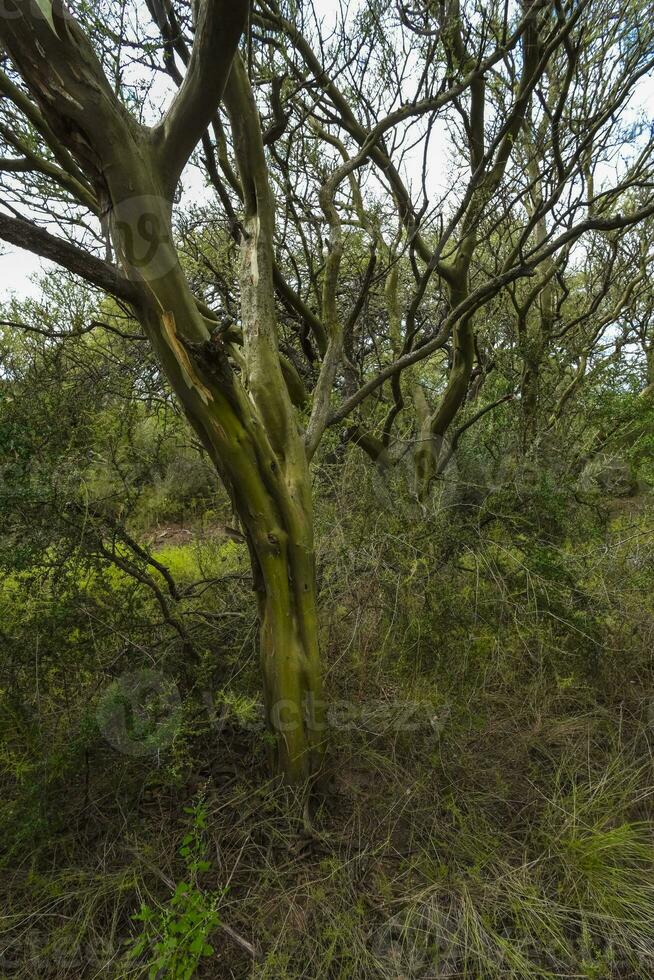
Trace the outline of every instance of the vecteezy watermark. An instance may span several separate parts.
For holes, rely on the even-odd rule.
[[[50,22],[51,18],[51,11],[48,16],[48,7],[45,6],[46,0],[31,0],[20,2],[17,0],[0,0],[0,19],[9,20],[17,20],[24,17],[27,9],[30,15]]]
[[[568,949],[555,949],[538,932],[531,932],[508,915],[498,934],[488,933],[477,946],[471,944],[464,912],[454,893],[436,889],[426,901],[409,904],[401,911],[393,915],[371,933],[370,948],[375,957],[379,976],[385,980],[403,977],[407,980],[443,980],[454,977],[477,976],[480,963],[494,963],[494,976],[513,976],[516,952],[523,963],[530,965],[534,976],[590,976],[651,977],[654,963],[654,946],[648,937],[640,935],[636,949],[631,944],[617,945],[602,934],[599,926],[581,939],[571,934]],[[603,972],[583,972],[583,963]]]
[[[428,980],[456,976],[462,947],[457,936],[457,921],[448,909],[440,908],[436,902],[427,901],[397,914],[390,918],[373,933],[371,947],[377,961],[380,977],[387,978],[405,977],[417,980]]]
[[[0,951],[0,976],[4,978],[16,975],[25,976],[25,967],[29,966],[29,976],[51,976],[55,977],[92,975],[100,977],[109,966],[117,957],[124,946],[125,940],[117,942],[98,938],[93,942],[79,942],[66,949],[54,942],[45,929],[31,927],[25,931],[21,930],[19,939],[7,943]]]
[[[121,753],[133,756],[153,755],[171,745],[180,727],[182,708],[179,692],[173,681],[157,671],[146,669],[123,675],[112,682],[104,692],[96,712],[96,719],[100,730],[111,745]]]
[[[430,701],[406,700],[353,702],[342,699],[329,701],[307,695],[299,706],[291,700],[279,699],[266,710],[262,702],[249,702],[245,707],[237,701],[206,691],[201,696],[209,714],[214,734],[219,735],[230,728],[253,733],[263,733],[271,728],[281,734],[289,734],[302,726],[314,732],[334,731],[361,732],[376,736],[423,731],[439,736],[449,717],[450,709],[447,704],[436,705]],[[153,755],[170,747],[180,729],[182,718],[182,701],[175,682],[159,671],[145,669],[122,675],[111,683],[102,694],[96,712],[98,727],[108,742],[120,753],[137,757]]]
[[[437,706],[427,701],[375,701],[357,702],[341,699],[326,701],[307,695],[300,706],[291,700],[281,699],[272,704],[267,713],[262,703],[249,704],[246,710],[227,700],[216,699],[210,692],[205,692],[204,700],[211,714],[214,730],[219,732],[230,727],[251,732],[263,733],[269,726],[281,733],[293,733],[302,725],[313,732],[338,731],[360,731],[379,736],[390,733],[428,731],[439,735],[451,713],[448,705]]]
[[[391,512],[407,520],[423,518],[438,511],[446,511],[457,502],[469,500],[479,504],[495,493],[506,491],[516,494],[530,496],[541,488],[550,492],[563,492],[564,486],[585,493],[603,489],[616,495],[625,494],[634,483],[629,462],[624,457],[599,454],[591,458],[571,460],[550,446],[535,444],[527,454],[515,448],[495,458],[488,454],[462,455],[461,447],[446,437],[442,441],[413,439],[405,442],[401,453],[380,456],[371,468],[371,488],[380,509]],[[430,487],[420,486],[420,456],[430,462]],[[421,500],[419,489],[425,494]]]
[[[376,461],[372,469],[372,491],[381,509],[391,512],[409,521],[423,517],[426,511],[426,502],[419,499],[417,455],[419,450],[427,452],[433,462],[434,478],[431,485],[438,484],[443,492],[436,497],[431,495],[431,507],[435,506],[439,509],[448,505],[448,493],[459,479],[456,456],[446,439],[438,446],[430,440],[423,442],[416,439],[406,443],[402,452],[389,464],[387,458],[381,457]],[[439,463],[444,465],[443,471],[439,472]]]

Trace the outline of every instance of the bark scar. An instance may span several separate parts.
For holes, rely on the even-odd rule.
[[[197,374],[187,352],[177,336],[175,318],[172,311],[162,311],[161,320],[166,340],[171,349],[180,368],[185,381],[190,389],[195,389],[206,406],[214,398],[209,389],[205,386]]]
[[[249,223],[248,231],[251,239],[248,243],[251,281],[255,287],[258,283],[259,279],[258,258],[258,242],[260,230],[260,220],[258,214]]]

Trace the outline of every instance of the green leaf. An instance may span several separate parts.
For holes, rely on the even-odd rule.
[[[147,905],[143,904],[140,909],[139,912],[134,914],[131,918],[137,921],[145,922],[150,921],[153,917],[153,912]]]

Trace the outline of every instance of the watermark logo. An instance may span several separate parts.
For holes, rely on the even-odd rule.
[[[326,701],[308,695],[303,700],[301,713],[296,704],[288,700],[277,701],[269,708],[269,718],[275,731],[290,733],[302,725],[315,732],[336,731],[362,731],[376,735],[403,732],[431,731],[436,736],[440,735],[450,715],[450,708],[448,704],[436,705],[428,701],[373,701],[357,702],[340,699]],[[203,696],[214,730],[220,732],[230,728],[262,734],[267,728],[266,712],[262,702],[250,702],[245,706],[222,696],[215,698],[208,690]]]
[[[123,675],[115,680],[105,691],[96,712],[96,719],[101,732],[110,744],[118,751],[124,754],[137,757],[157,754],[171,745],[181,725],[182,707],[179,692],[173,681],[157,671],[145,669]]]
[[[162,198],[152,195],[140,195],[126,199],[113,205],[110,216],[116,244],[121,252],[124,264],[141,278],[150,282],[163,278],[178,264],[177,252],[173,241],[168,203]]]
[[[65,945],[54,941],[46,928],[30,925],[28,919],[19,924],[15,937],[7,936],[0,954],[0,976],[4,979],[14,976],[29,977],[44,976],[53,977],[76,976],[101,976],[115,962],[126,939],[95,937],[94,942],[70,939],[70,943]]]
[[[377,460],[372,469],[372,490],[381,510],[390,511],[408,521],[419,520],[425,516],[428,510],[446,508],[451,501],[459,476],[456,456],[446,439],[439,443],[433,440],[427,440],[423,443],[416,439],[405,444],[400,454],[389,462],[386,458]],[[421,487],[419,472],[428,459],[431,475],[430,492],[420,499]]]
[[[300,707],[288,700],[277,701],[266,711],[262,702],[230,698],[225,692],[216,695],[208,690],[201,695],[215,736],[219,736],[231,729],[261,735],[271,728],[280,733],[292,733],[301,725],[314,732],[337,731],[352,732],[359,731],[378,736],[397,733],[427,732],[433,737],[439,737],[450,715],[450,705],[417,700],[373,701],[357,702],[341,700],[323,701],[308,694]],[[120,753],[136,757],[155,755],[171,746],[182,725],[182,703],[178,688],[173,680],[156,670],[145,669],[121,675],[104,690],[96,711],[98,727],[110,745]]]
[[[372,938],[372,950],[377,960],[381,976],[388,979],[402,977],[412,980],[434,980],[458,975],[461,948],[457,940],[457,922],[448,909],[441,909],[436,902],[427,902],[394,915],[378,928]]]

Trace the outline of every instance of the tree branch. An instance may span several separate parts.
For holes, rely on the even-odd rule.
[[[153,132],[167,192],[171,197],[181,173],[195,147],[201,139],[215,114],[222,96],[239,40],[245,28],[249,4],[247,0],[199,0],[194,42],[186,74],[180,88],[176,94],[163,121]]]
[[[70,243],[49,233],[44,229],[24,219],[8,216],[0,213],[0,238],[13,245],[31,252],[54,262],[83,279],[90,284],[131,305],[137,305],[139,294],[136,286],[123,276],[117,268]]]

